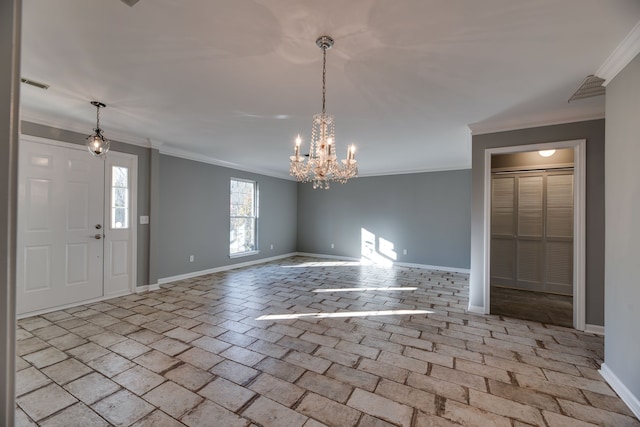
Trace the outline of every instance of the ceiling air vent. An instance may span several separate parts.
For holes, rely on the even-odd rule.
[[[21,78],[21,82],[44,90],[48,89],[50,86],[46,84],[32,80],[25,78]]]
[[[600,78],[594,75],[588,75],[582,82],[577,89],[569,99],[568,102],[570,102],[579,99],[598,96],[605,94],[605,87],[601,85],[605,82],[605,79]]]

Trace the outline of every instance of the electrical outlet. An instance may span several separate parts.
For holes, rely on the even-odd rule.
[[[334,249],[335,245],[334,247],[334,243],[331,243],[331,248]]]
[[[270,250],[273,250],[274,249],[274,245],[272,244],[270,244]]]
[[[194,262],[194,255],[190,255],[189,258],[189,262]]]
[[[140,225],[149,224],[149,216],[140,216],[139,221]]]
[[[407,249],[403,249],[403,255],[407,255],[408,251],[407,253]]]

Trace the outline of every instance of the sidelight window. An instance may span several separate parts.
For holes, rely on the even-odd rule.
[[[111,199],[111,229],[125,229],[129,228],[129,171],[128,167],[114,166],[112,168]]]

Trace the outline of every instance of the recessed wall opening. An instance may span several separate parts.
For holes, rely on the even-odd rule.
[[[491,313],[569,327],[573,326],[573,232],[574,200],[574,148],[525,152],[496,154],[491,157],[491,256],[490,271]]]

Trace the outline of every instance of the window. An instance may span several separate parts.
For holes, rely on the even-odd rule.
[[[258,194],[256,182],[232,178],[230,182],[230,256],[239,256],[252,254],[258,252],[257,243]]]
[[[125,229],[129,228],[129,192],[128,167],[114,166],[112,168],[111,203],[111,229]]]

